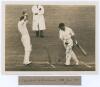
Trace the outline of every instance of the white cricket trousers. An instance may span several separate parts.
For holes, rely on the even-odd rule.
[[[72,49],[73,45],[73,40],[71,39],[64,41],[64,46],[66,50],[66,60],[65,64],[67,65],[71,65],[70,64],[71,59],[73,59],[77,65],[79,61],[80,60],[78,60],[76,55]],[[67,44],[65,44],[66,41]]]
[[[30,39],[29,35],[24,35],[26,36],[22,36],[21,40],[24,47],[25,52],[24,56],[24,60],[23,63],[28,63],[29,61],[29,59],[31,51],[31,46]]]

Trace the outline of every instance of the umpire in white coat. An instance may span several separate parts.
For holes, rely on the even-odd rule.
[[[45,24],[44,14],[43,16],[44,12],[44,10],[43,6],[39,5],[34,5],[32,8],[33,17],[32,30],[36,32],[36,37],[44,37],[43,31],[46,29]]]

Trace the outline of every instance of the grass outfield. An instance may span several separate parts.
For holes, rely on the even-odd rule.
[[[6,42],[5,51],[5,70],[8,71],[94,71],[95,69],[95,28],[94,23],[95,25],[94,17],[95,19],[94,12],[95,12],[94,7],[75,7],[71,6],[67,7],[61,6],[44,6],[45,10],[46,28],[48,29],[43,33],[45,34],[45,38],[37,38],[35,37],[35,33],[33,32],[31,27],[32,23],[32,16],[31,7],[33,6],[28,5],[24,6],[18,5],[20,6],[14,5],[16,6],[12,5],[13,6],[8,5],[7,7],[6,5],[6,13],[5,22],[6,20],[5,27],[5,38]],[[74,50],[77,55],[79,60],[83,61],[88,64],[92,66],[92,68],[89,68],[85,65],[74,66],[74,65],[69,66],[65,66],[64,64],[65,60],[65,50],[58,36],[59,32],[58,31],[58,25],[60,22],[64,22],[74,30],[76,34],[76,37],[82,47],[86,50],[88,54],[86,57],[82,55],[82,53],[76,48],[74,48]],[[20,37],[20,35],[17,28],[17,23],[21,14],[22,10],[24,9],[26,8],[28,9],[29,19],[28,29],[31,40],[32,46],[32,51],[30,57],[31,62],[32,60],[32,64],[28,66],[25,66],[23,65],[24,49],[21,42]],[[51,64],[54,64],[56,68],[51,67],[50,65]],[[46,62],[49,62],[50,64],[46,64]]]

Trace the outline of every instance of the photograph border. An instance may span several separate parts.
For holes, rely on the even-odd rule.
[[[3,2],[2,3],[2,42],[1,46],[2,48],[1,53],[2,51],[1,55],[2,55],[1,61],[2,60],[1,62],[2,66],[1,65],[2,71],[1,69],[2,73],[2,74],[13,75],[29,75],[42,76],[40,75],[44,76],[48,76],[46,75],[53,76],[57,76],[61,75],[59,76],[75,75],[85,75],[98,74],[99,60],[98,62],[99,57],[97,56],[99,55],[98,48],[99,50],[98,45],[99,45],[98,42],[97,38],[98,36],[98,27],[99,23],[98,19],[99,15],[98,9],[100,8],[98,8],[99,6],[97,1],[57,1],[59,2],[55,1],[57,2],[51,1],[24,1],[26,2],[20,1],[5,1]],[[32,5],[36,3],[36,4],[49,5],[94,5],[96,6],[95,19],[95,65],[96,63],[95,67],[95,71],[5,71],[5,5]]]

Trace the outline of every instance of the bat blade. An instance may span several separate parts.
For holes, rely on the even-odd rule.
[[[83,54],[84,55],[85,55],[86,57],[87,53],[78,43],[77,45]]]

